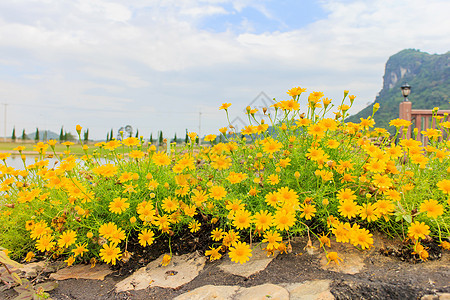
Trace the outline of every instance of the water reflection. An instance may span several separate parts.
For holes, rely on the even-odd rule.
[[[19,155],[12,155],[6,159],[6,163],[8,167],[12,167],[18,170],[24,170],[24,163],[22,159]],[[25,160],[25,164],[28,166],[29,165],[34,164],[39,157],[37,156],[27,156]],[[54,158],[48,158],[44,159],[49,161],[48,167],[50,168],[53,167],[54,164],[59,162],[58,159]]]
[[[6,159],[6,163],[8,167],[12,167],[18,170],[24,170],[24,164],[22,158],[18,155],[12,155]],[[59,160],[55,158],[45,158],[45,160],[49,161],[49,162],[47,166],[49,169],[59,165]],[[35,163],[39,157],[37,156],[26,156],[25,161],[25,163],[27,166]],[[111,163],[111,161],[104,158],[100,158],[102,159],[97,159],[97,160],[100,164]],[[80,159],[76,159],[77,163],[84,165],[84,161]]]

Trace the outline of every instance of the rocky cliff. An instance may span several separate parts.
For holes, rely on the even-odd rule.
[[[431,55],[427,53],[412,49],[406,49],[390,57],[387,61],[383,78],[383,87],[373,103],[355,115],[349,117],[346,121],[355,122],[359,122],[361,118],[365,118],[371,115],[373,106],[376,102],[380,104],[380,109],[375,115],[376,126],[389,129],[388,126],[389,121],[398,117],[399,103],[404,100],[401,94],[400,86],[406,82],[412,86],[412,91],[409,99],[412,103],[413,109],[431,109],[436,106],[442,109],[450,109],[450,51],[444,54],[438,55],[437,54]]]

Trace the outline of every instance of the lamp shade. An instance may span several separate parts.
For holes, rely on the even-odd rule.
[[[405,98],[409,96],[411,91],[411,86],[409,84],[405,83],[405,84],[401,86],[401,88],[402,94]]]

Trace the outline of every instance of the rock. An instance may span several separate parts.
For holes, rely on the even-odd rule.
[[[206,300],[213,299],[220,300],[231,299],[236,292],[240,288],[237,286],[222,286],[206,285],[193,290],[178,296],[173,300]]]
[[[335,297],[330,293],[330,288],[331,280],[314,280],[312,281],[308,281],[301,283],[285,284],[281,285],[286,288],[290,295],[290,300],[331,300]]]
[[[324,252],[321,253],[320,266],[322,269],[337,272],[348,274],[356,274],[362,271],[365,266],[364,261],[365,253],[361,251],[358,251],[355,247],[350,244],[346,243],[345,244],[339,243],[333,243],[331,249],[332,249],[338,253],[339,257],[343,259],[343,261],[339,261],[339,265],[332,261],[328,265],[328,261]]]
[[[289,300],[289,292],[281,286],[271,284],[262,285],[246,288],[235,286],[221,286],[207,285],[183,294],[173,299],[176,300],[199,300],[220,299],[227,300],[225,299],[242,300],[260,300],[270,299]]]
[[[171,261],[168,266],[161,266],[161,262],[164,255],[161,255],[157,260],[153,261],[116,285],[116,291],[119,292],[131,290],[139,290],[144,289],[150,286],[156,286],[164,288],[177,288],[189,282],[195,278],[204,267],[206,258],[196,253],[191,253],[178,256],[173,256]]]
[[[260,285],[252,287],[239,289],[237,293],[233,299],[242,300],[264,300],[269,299],[288,300],[290,299],[288,291],[284,288],[280,286],[272,284],[263,284],[265,285]]]
[[[265,269],[267,265],[278,255],[267,257],[266,253],[263,249],[266,245],[261,245],[263,246],[252,248],[252,255],[249,261],[243,264],[232,262],[229,257],[222,262],[219,266],[220,269],[228,273],[248,278],[250,276]]]
[[[29,278],[32,277],[36,277],[39,272],[41,272],[46,271],[47,265],[48,264],[44,261],[39,261],[41,262],[36,262],[25,264],[23,264],[21,268],[17,269],[22,272],[23,272],[25,277]]]
[[[110,275],[113,271],[109,269],[109,266],[105,264],[100,265],[96,265],[93,269],[90,265],[77,265],[61,269],[55,273],[51,274],[50,278],[55,280],[78,279],[104,280],[105,276]]]

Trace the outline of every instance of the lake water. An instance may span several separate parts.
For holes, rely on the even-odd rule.
[[[18,170],[24,170],[24,164],[21,157],[18,155],[12,155],[6,159],[6,162],[8,167],[12,167]],[[51,168],[59,165],[59,160],[55,158],[45,158],[47,159],[44,159],[49,161],[48,168]],[[25,163],[27,166],[35,163],[38,156],[26,156]],[[100,164],[104,164],[108,162],[111,163],[111,161],[102,158],[98,160]],[[84,160],[77,159],[78,164],[79,163],[84,164]]]
[[[18,155],[12,155],[6,159],[6,163],[8,167],[12,167],[18,170],[24,170],[24,164],[21,157]],[[27,166],[36,162],[35,158],[39,158],[36,156],[26,156],[25,163]],[[54,158],[47,158],[45,159],[49,161],[48,167],[52,167],[54,164],[58,162],[58,160]]]

